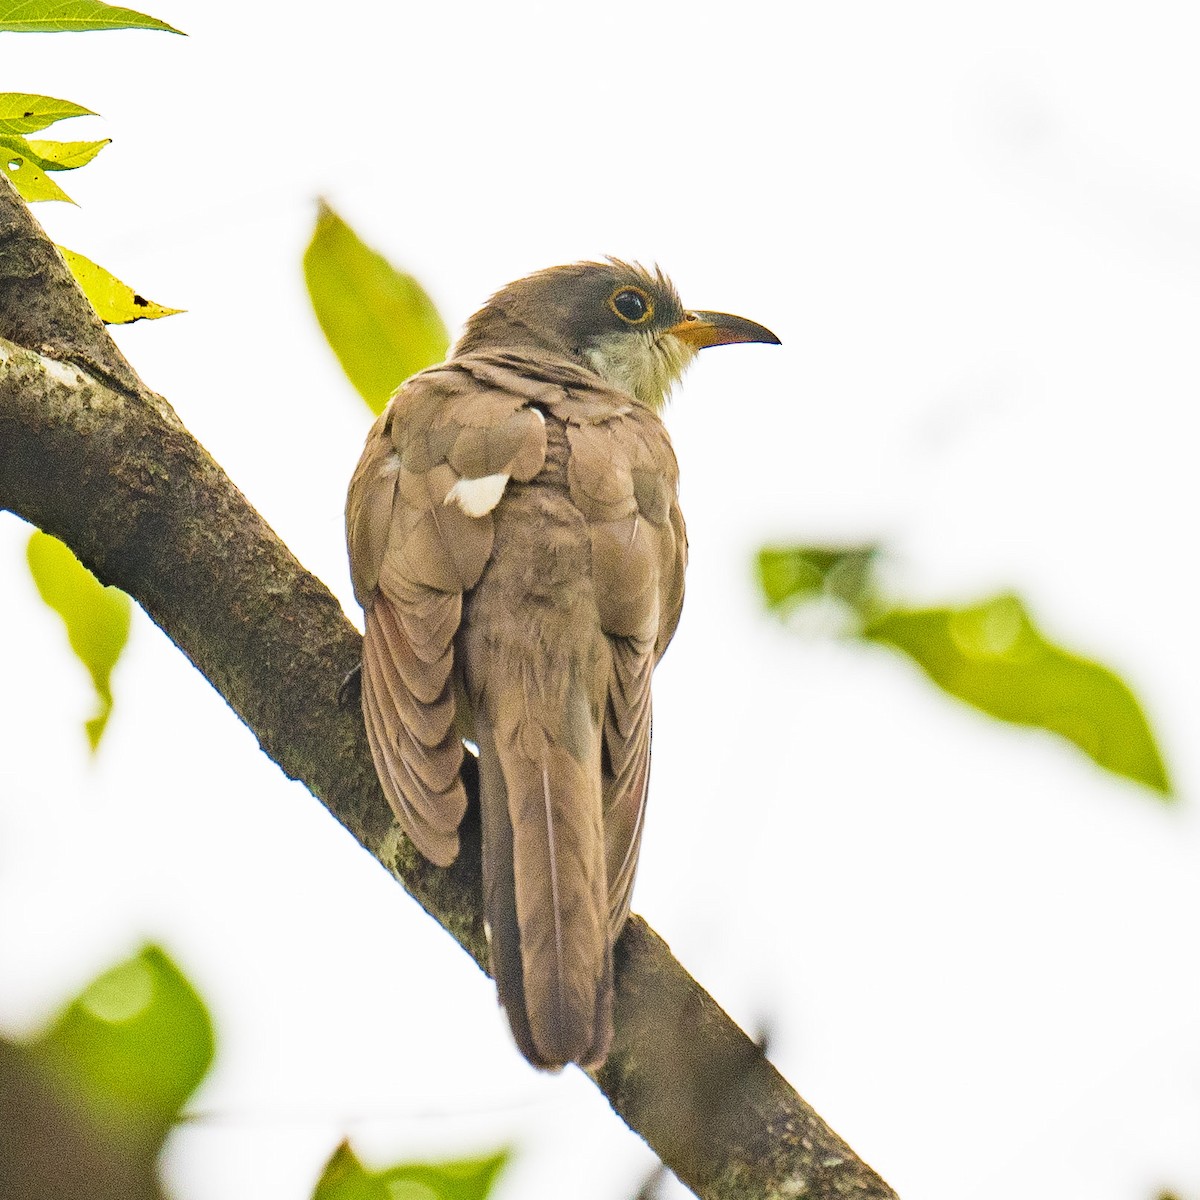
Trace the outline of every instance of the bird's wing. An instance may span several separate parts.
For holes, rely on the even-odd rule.
[[[596,420],[570,418],[568,481],[573,501],[587,520],[592,544],[593,573],[602,626],[612,655],[604,724],[604,821],[609,894],[609,922],[614,939],[627,918],[641,838],[648,785],[651,747],[651,672],[674,632],[682,605],[686,538],[677,500],[678,467],[665,430],[655,414],[636,406],[615,418]]]
[[[351,483],[347,500],[347,533],[354,590],[366,613],[362,677],[363,717],[380,781],[399,822],[421,853],[438,865],[448,865],[458,855],[458,829],[467,801],[459,775],[462,752],[455,697],[454,640],[461,619],[463,594],[477,583],[493,548],[493,511],[510,479],[530,480],[542,469],[546,446],[544,417],[531,405],[537,396],[534,383],[519,387],[520,377],[492,381],[473,370],[471,360],[454,360],[409,379],[374,425]]]

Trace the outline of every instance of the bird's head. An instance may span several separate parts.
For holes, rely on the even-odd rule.
[[[745,342],[780,343],[771,331],[747,319],[723,313],[685,309],[669,279],[662,273],[612,259],[602,263],[586,262],[550,268],[518,280],[497,292],[470,320],[454,352],[529,349],[564,356],[592,370],[610,384],[631,394],[641,403],[657,411],[697,351],[708,346]]]

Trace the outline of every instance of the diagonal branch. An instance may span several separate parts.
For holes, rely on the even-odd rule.
[[[376,780],[358,711],[338,706],[338,685],[360,656],[360,638],[326,588],[302,567],[160,397],[144,388],[76,288],[59,255],[6,180],[0,179],[0,509],[8,509],[65,541],[100,578],[129,592],[225,698],[288,777],[304,782],[361,844],[485,967],[487,961],[481,917],[478,814],[468,815],[460,859],[448,871],[434,868],[398,833]],[[609,1060],[593,1077],[618,1112],[686,1184],[707,1200],[782,1198],[885,1200],[895,1195],[783,1080],[755,1045],[684,970],[649,926],[632,917],[618,945],[616,1039]]]

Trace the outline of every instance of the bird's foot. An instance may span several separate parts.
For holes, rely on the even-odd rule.
[[[362,665],[360,661],[344,678],[338,688],[337,697],[339,707],[345,709],[352,703],[361,701],[361,687]]]

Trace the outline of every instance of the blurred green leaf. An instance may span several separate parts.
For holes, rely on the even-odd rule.
[[[128,1142],[160,1142],[188,1096],[194,1091],[211,1063],[214,1051],[213,1029],[205,1005],[177,967],[159,947],[145,946],[138,955],[102,974],[71,1003],[33,1048],[73,1089],[104,1129]]]
[[[146,299],[105,269],[81,254],[59,246],[65,262],[99,316],[107,324],[122,324],[144,319],[157,319],[185,311],[163,306]]]
[[[21,198],[28,202],[51,201],[74,202],[45,171],[36,161],[36,157],[26,141],[18,135],[7,134],[0,137],[0,166],[13,184]]]
[[[895,648],[910,656],[939,687],[997,719],[1050,731],[1074,743],[1102,767],[1170,796],[1170,783],[1150,726],[1130,688],[1109,669],[1053,645],[1037,630],[1018,596],[1008,593],[965,608],[909,609],[883,599],[876,576],[877,544],[842,547],[804,546],[763,548],[756,562],[759,583],[768,605],[782,611],[833,596],[855,613],[854,637]]]
[[[365,1168],[347,1143],[343,1142],[329,1159],[313,1194],[313,1200],[484,1200],[490,1193],[496,1178],[508,1159],[508,1151],[503,1151],[488,1157],[435,1164],[406,1164],[375,1171]]]
[[[25,32],[60,32],[132,29],[160,30],[175,33],[182,32],[162,21],[127,8],[107,4],[99,0],[0,0],[0,31]]]
[[[911,657],[939,687],[1000,720],[1049,730],[1073,742],[1102,767],[1169,796],[1171,787],[1150,727],[1130,689],[1118,676],[1096,663],[1071,654],[1048,641],[1035,626],[1020,599],[1014,594],[1003,594],[965,608],[893,609],[871,620],[862,631],[863,638],[894,647]]]
[[[39,131],[60,120],[77,116],[96,115],[89,110],[72,102],[39,95],[20,93],[0,93],[0,133],[11,133],[22,134]]]
[[[62,542],[40,531],[34,531],[28,544],[27,557],[34,580],[44,601],[60,615],[65,622],[71,646],[90,673],[100,704],[100,712],[85,724],[93,752],[97,748],[112,708],[111,673],[127,640],[131,617],[131,603],[127,595],[115,587],[105,587],[86,569]]]
[[[784,608],[823,596],[831,596],[842,601],[857,612],[863,612],[875,599],[874,564],[879,548],[875,544],[846,547],[822,547],[804,546],[761,549],[757,561],[758,580],[769,605],[776,608]]]
[[[375,414],[381,412],[391,394],[407,377],[444,359],[450,340],[445,326],[429,296],[414,278],[395,269],[384,257],[366,245],[336,213],[322,201],[314,233],[303,260],[306,283],[319,325],[353,385]]]
[[[26,144],[33,158],[44,170],[51,171],[71,170],[86,165],[107,145],[111,143],[111,139],[104,139],[93,141],[76,141],[66,142],[30,139]]]

